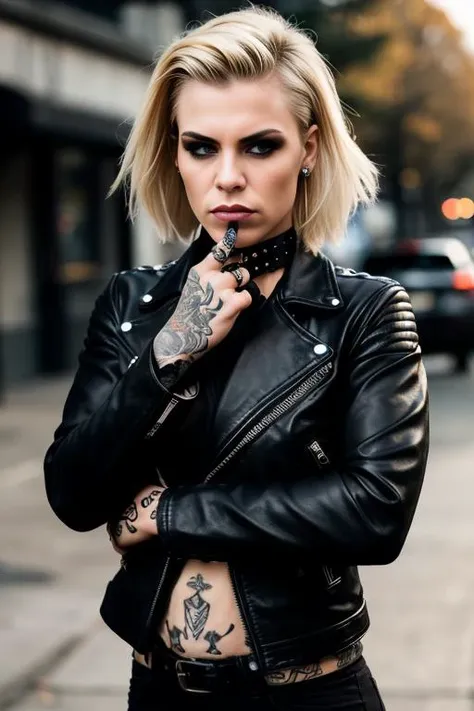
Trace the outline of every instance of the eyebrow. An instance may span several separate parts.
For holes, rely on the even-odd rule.
[[[278,134],[283,135],[282,131],[278,129],[274,128],[268,128],[247,136],[239,140],[240,143],[248,143],[262,138],[270,134]],[[182,132],[182,137],[187,137],[211,143],[219,143],[215,139],[192,131]]]

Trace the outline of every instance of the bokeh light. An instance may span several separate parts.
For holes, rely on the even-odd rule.
[[[444,201],[441,206],[441,211],[444,217],[449,220],[454,220],[463,219],[467,220],[474,217],[474,201],[470,198],[464,197],[462,198],[449,198]]]
[[[454,220],[458,219],[458,200],[455,198],[449,198],[442,203],[441,210],[444,217],[449,220]]]

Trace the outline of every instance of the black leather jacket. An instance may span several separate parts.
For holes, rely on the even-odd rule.
[[[270,300],[262,330],[245,345],[218,405],[212,436],[205,444],[213,462],[202,485],[171,485],[162,496],[158,509],[158,537],[132,548],[108,587],[100,610],[105,621],[119,635],[142,653],[149,649],[173,585],[186,559],[228,561],[237,603],[263,672],[306,663],[339,651],[363,636],[370,622],[356,566],[388,564],[399,555],[411,524],[424,476],[428,447],[428,389],[409,297],[397,282],[335,267],[328,258],[299,251]],[[96,528],[123,511],[143,485],[157,481],[161,450],[186,451],[186,437],[172,438],[187,407],[199,407],[198,386],[174,395],[161,385],[152,356],[151,341],[173,311],[189,270],[210,248],[202,236],[175,262],[160,269],[145,267],[114,275],[95,306],[74,384],[66,401],[63,418],[45,458],[46,491],[53,510],[66,525],[80,532]]]

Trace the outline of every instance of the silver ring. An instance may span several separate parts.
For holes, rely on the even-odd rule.
[[[228,265],[228,267],[224,270],[232,274],[235,278],[237,282],[237,286],[240,287],[243,281],[244,277],[241,270],[239,265],[237,264],[230,264],[232,265]]]
[[[213,256],[219,263],[223,263],[227,260],[229,256],[227,252],[220,247],[219,245],[215,245],[212,249],[211,252]]]

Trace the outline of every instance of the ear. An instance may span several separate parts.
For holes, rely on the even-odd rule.
[[[307,129],[304,146],[304,156],[302,166],[307,166],[312,171],[316,162],[319,138],[318,134],[319,130],[318,125],[314,124]]]

